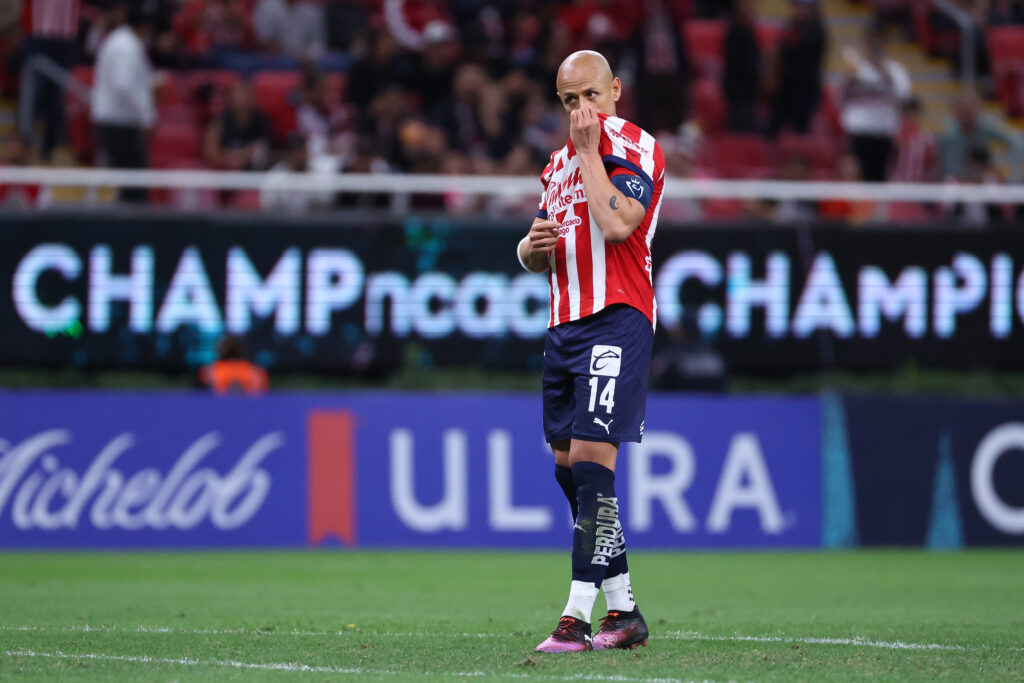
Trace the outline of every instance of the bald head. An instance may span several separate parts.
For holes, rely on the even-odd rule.
[[[587,50],[574,52],[566,58],[559,67],[556,79],[556,85],[559,97],[566,111],[570,112],[578,108],[581,102],[589,102],[602,114],[615,115],[615,105],[621,94],[621,83],[614,75],[605,57],[598,52]]]

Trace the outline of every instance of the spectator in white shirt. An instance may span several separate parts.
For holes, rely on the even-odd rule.
[[[321,4],[315,4],[306,0],[259,0],[254,12],[253,21],[256,38],[263,47],[292,56],[297,59],[311,58],[316,59],[324,53],[326,45],[324,8]]]
[[[903,65],[885,56],[883,35],[879,26],[871,25],[865,30],[863,54],[851,49],[844,55],[847,71],[842,90],[841,123],[850,140],[851,152],[859,160],[865,181],[885,181],[894,148],[894,140],[900,131],[901,121],[901,105],[911,96],[911,81]]]
[[[143,15],[136,10],[130,10],[130,3],[117,3],[111,11],[111,25],[116,27],[104,39],[97,54],[94,85],[92,93],[91,114],[96,133],[97,149],[101,165],[127,169],[147,167],[146,131],[154,125],[156,117],[153,89],[153,71],[147,55],[144,39],[149,28]],[[122,201],[145,201],[147,196],[145,189],[121,189],[120,196]]]

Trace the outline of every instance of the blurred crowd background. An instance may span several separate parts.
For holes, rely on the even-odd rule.
[[[0,0],[1,164],[39,164],[133,168],[514,175],[535,175],[567,137],[567,120],[555,95],[555,69],[570,51],[587,48],[603,51],[625,85],[619,113],[655,134],[666,152],[671,177],[690,178],[999,183],[1019,180],[1024,146],[1016,116],[1024,109],[1024,3],[1012,0],[956,0],[974,23],[977,84],[965,89],[960,82],[962,30],[928,0],[561,0]],[[711,200],[666,202],[662,216],[678,222],[749,217],[773,220],[914,221],[953,216],[975,225],[1016,218],[1013,206],[889,205],[884,210],[868,202],[752,202]],[[269,208],[295,212],[383,202],[372,194],[345,197],[281,192],[191,192],[124,190],[114,199],[198,208]],[[455,195],[417,199],[425,209],[480,211],[485,200]],[[31,204],[76,199],[30,188],[3,188],[3,200]],[[66,72],[73,79],[66,90],[57,84]],[[19,104],[30,113],[18,124]]]

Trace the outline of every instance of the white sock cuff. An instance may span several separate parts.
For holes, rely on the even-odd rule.
[[[611,578],[606,578],[602,584],[602,589],[607,593],[615,590],[624,588],[629,585],[629,574],[627,572]]]
[[[598,587],[593,583],[573,580],[571,584],[569,599],[563,612],[562,616],[569,616],[590,623],[593,606],[599,591]]]

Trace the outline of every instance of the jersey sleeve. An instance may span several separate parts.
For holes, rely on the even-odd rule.
[[[606,118],[602,122],[602,136],[600,146],[600,153],[610,176],[615,167],[625,169],[640,178],[651,187],[655,185],[656,149],[655,138],[632,123],[619,119]]]

